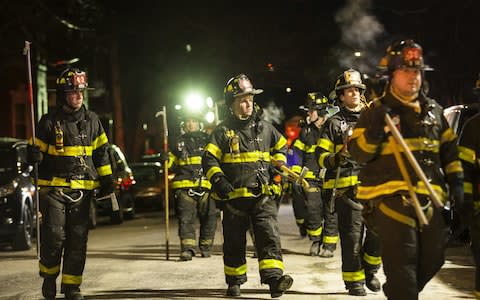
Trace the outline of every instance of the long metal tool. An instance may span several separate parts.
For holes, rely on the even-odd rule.
[[[165,221],[165,232],[166,254],[166,259],[169,260],[169,193],[168,170],[168,161],[163,162],[164,172],[164,191],[165,200],[164,198]],[[162,109],[163,110],[156,112],[155,117],[163,116],[163,127],[164,131],[163,138],[163,149],[164,153],[168,153],[168,134],[167,119],[166,108],[164,105]]]
[[[25,45],[23,49],[23,54],[26,58],[27,68],[27,78],[28,98],[30,110],[30,121],[32,133],[32,145],[36,145],[36,138],[35,119],[33,99],[32,74],[31,67],[31,63],[30,46],[31,42],[25,40]],[[39,204],[38,181],[38,164],[34,163],[33,169],[34,177],[34,181],[35,191],[34,196],[35,200],[36,222],[36,243],[37,257],[40,258],[40,250],[41,246],[40,237],[40,215]]]

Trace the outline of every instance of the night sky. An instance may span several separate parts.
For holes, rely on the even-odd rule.
[[[475,101],[471,91],[480,70],[478,32],[480,16],[480,0],[440,1],[433,0],[403,1],[361,0],[353,1],[326,0],[252,1],[122,1],[64,0],[8,1],[1,2],[0,19],[0,66],[17,54],[25,39],[34,40],[33,50],[43,54],[48,62],[74,57],[81,57],[77,66],[89,69],[92,84],[109,87],[110,81],[110,61],[112,41],[118,41],[121,93],[125,109],[125,123],[128,128],[138,127],[164,105],[171,107],[182,101],[187,91],[196,90],[216,100],[221,100],[225,81],[239,73],[247,73],[255,86],[266,91],[255,99],[265,107],[271,103],[283,110],[286,119],[297,112],[307,92],[318,91],[328,94],[332,90],[336,77],[345,69],[353,67],[370,76],[376,73],[375,67],[388,45],[399,39],[412,38],[424,47],[425,62],[436,70],[426,75],[431,87],[429,94],[445,106]],[[353,56],[353,51],[362,51],[365,55],[359,58]],[[68,29],[65,21],[78,27]],[[274,70],[269,70],[266,64],[272,64]],[[285,91],[288,86],[293,90],[290,94]]]

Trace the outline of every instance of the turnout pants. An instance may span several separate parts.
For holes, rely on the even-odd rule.
[[[437,273],[443,264],[445,258],[444,254],[446,246],[448,233],[441,211],[432,205],[425,212],[430,224],[419,230],[414,209],[411,205],[407,205],[400,196],[381,200],[374,213],[375,230],[379,232],[382,249],[382,255],[386,280],[383,289],[388,299],[417,300],[419,293],[433,276]],[[422,205],[426,203],[425,199],[419,199]]]
[[[355,283],[365,284],[365,276],[370,276],[376,273],[380,267],[381,263],[380,252],[380,244],[377,236],[371,232],[364,226],[362,214],[362,205],[354,199],[355,191],[355,187],[349,187],[337,191],[337,195],[335,201],[339,221],[338,225],[340,237],[342,260],[342,276],[347,290]]]
[[[323,216],[324,221],[323,226],[323,243],[322,247],[329,250],[334,251],[336,250],[336,245],[339,239],[338,223],[338,219],[336,209],[330,212],[329,206],[327,202],[331,201],[332,191],[331,189],[327,190],[323,190],[322,194]]]
[[[175,193],[177,204],[177,213],[179,224],[178,232],[181,242],[181,251],[191,250],[195,254],[196,242],[196,231],[195,226],[197,218],[199,219],[200,225],[199,247],[201,251],[210,251],[213,244],[217,221],[216,207],[213,199],[210,198],[208,191],[202,191],[191,189],[178,189]]]
[[[321,241],[322,234],[323,208],[323,204],[321,194],[321,190],[319,184],[315,182],[309,181],[310,187],[304,191],[305,197],[306,210],[305,217],[305,226],[310,240],[315,241]]]
[[[294,183],[292,183],[292,203],[293,211],[297,226],[300,228],[305,226],[305,218],[307,210],[306,203],[305,194],[301,185]]]
[[[247,280],[246,249],[246,232],[250,226],[250,221],[254,232],[256,249],[258,257],[260,275],[262,283],[267,283],[270,279],[281,277],[284,269],[283,264],[279,231],[277,217],[277,203],[267,195],[253,198],[239,198],[228,201],[224,210],[223,221],[223,227],[224,243],[223,247],[224,257],[224,270],[227,284],[244,284]]]
[[[42,188],[40,195],[40,210],[42,214],[41,233],[41,246],[39,268],[40,266],[40,276],[47,278],[56,278],[60,272],[60,267],[62,264],[62,288],[66,286],[80,286],[85,265],[88,234],[89,211],[92,194],[91,191],[54,188]]]

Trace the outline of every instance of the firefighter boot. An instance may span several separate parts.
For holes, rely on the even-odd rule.
[[[334,256],[334,252],[330,249],[326,248],[323,248],[320,253],[319,256],[325,258],[330,258]]]
[[[310,249],[309,254],[312,256],[318,256],[320,251],[321,243],[320,241],[313,241],[311,246]]]
[[[65,287],[64,292],[65,296],[65,300],[84,300],[84,298],[81,293],[79,287],[73,286],[68,286],[70,287]]]
[[[191,258],[195,255],[193,251],[191,250],[185,250],[181,252],[180,256],[180,260],[183,261],[189,261],[193,259]]]
[[[381,290],[381,286],[380,282],[377,277],[373,274],[367,274],[366,277],[366,285],[368,289],[374,292],[377,292]]]
[[[55,278],[44,278],[44,280],[42,286],[42,294],[46,300],[54,300],[56,296],[56,282]]]
[[[348,288],[348,294],[354,296],[366,296],[367,294],[363,286],[363,283],[358,282],[354,282],[353,284],[352,282]]]
[[[235,284],[230,284],[228,287],[226,294],[228,296],[235,297],[239,297],[241,295],[240,286],[241,285]]]
[[[299,233],[302,238],[305,238],[307,235],[307,231],[304,225],[302,224],[301,224],[297,227],[299,227]]]
[[[288,275],[284,275],[278,278],[273,278],[268,282],[270,289],[271,298],[277,298],[283,295],[283,293],[289,289],[292,286],[293,282],[293,278]]]

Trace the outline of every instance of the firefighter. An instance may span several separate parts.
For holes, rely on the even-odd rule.
[[[293,195],[298,206],[304,207],[305,217],[304,225],[309,238],[312,242],[309,253],[312,256],[320,255],[326,257],[333,257],[333,252],[335,249],[338,238],[338,233],[336,223],[336,216],[332,214],[331,222],[325,222],[325,234],[323,231],[324,207],[321,195],[320,169],[315,154],[316,145],[319,138],[322,126],[333,111],[333,106],[329,104],[328,98],[321,93],[317,92],[308,93],[305,106],[300,106],[300,109],[305,110],[307,114],[304,125],[300,131],[299,138],[295,140],[292,148],[298,158],[299,158],[296,164],[292,166],[292,170],[300,174],[303,167],[307,167],[309,171],[305,174],[305,178],[309,183],[309,188],[305,190],[300,184],[292,183],[294,192]],[[320,253],[322,241],[322,235],[324,242],[328,243],[327,248],[323,248],[323,252]]]
[[[396,158],[397,143],[385,131],[385,114],[388,112],[396,122],[397,127],[438,197],[443,201],[447,201],[447,182],[451,198],[455,205],[461,206],[463,201],[463,173],[456,146],[457,138],[443,115],[443,108],[434,100],[427,96],[424,89],[424,71],[431,69],[424,62],[421,46],[411,40],[402,40],[391,45],[378,66],[385,71],[389,81],[383,95],[372,102],[369,109],[364,111],[359,119],[348,146],[352,157],[358,162],[364,164],[359,174],[360,184],[356,197],[363,202],[365,207],[365,217],[379,235],[382,249],[382,258],[386,280],[383,290],[388,299],[418,299],[418,294],[443,265],[448,231],[442,213],[442,209],[433,205],[424,183],[419,179],[411,166],[406,162],[405,174],[409,176],[402,176],[403,168],[398,167],[404,161]],[[430,225],[421,227],[410,198],[408,180],[411,177],[411,185]]]
[[[360,296],[367,295],[364,288],[365,282],[369,289],[375,292],[380,290],[380,283],[375,274],[380,267],[381,262],[379,245],[378,240],[369,229],[365,229],[362,217],[362,206],[355,197],[358,182],[358,174],[361,166],[354,160],[350,158],[346,142],[361,113],[366,107],[366,102],[363,93],[366,87],[362,82],[360,73],[353,69],[349,69],[340,74],[335,83],[335,94],[340,108],[340,112],[331,117],[325,124],[318,145],[318,156],[319,166],[327,169],[323,186],[327,199],[331,199],[328,208],[335,210],[337,214],[342,258],[342,276],[349,295]]]
[[[480,139],[477,131],[480,126],[480,113],[478,113],[466,122],[459,136],[459,157],[461,160],[464,171],[464,175],[465,179],[464,184],[464,203],[463,207],[457,207],[459,213],[460,213],[462,221],[468,225],[471,239],[471,248],[476,267],[475,272],[475,293],[476,299],[480,299]],[[476,95],[480,97],[480,74],[473,91]]]
[[[278,162],[286,162],[287,141],[275,127],[261,119],[260,109],[254,101],[254,95],[260,94],[263,90],[255,89],[247,76],[240,74],[228,80],[224,89],[225,101],[231,115],[213,130],[202,160],[203,168],[212,184],[213,196],[223,211],[224,263],[225,278],[228,285],[227,296],[240,296],[240,285],[247,281],[246,249],[246,232],[252,223],[255,239],[255,245],[258,256],[259,270],[262,284],[268,284],[272,298],[279,297],[294,283],[292,277],[283,274],[284,268],[277,217],[278,209],[276,190],[278,186],[272,181],[275,174],[272,159]]]
[[[180,238],[181,246],[180,260],[185,261],[190,261],[195,254],[196,243],[196,233],[195,224],[198,216],[200,223],[200,234],[198,244],[202,257],[210,257],[216,229],[217,217],[217,212],[214,201],[210,196],[210,191],[211,185],[205,176],[201,164],[203,152],[208,140],[208,134],[203,131],[202,117],[201,112],[190,113],[186,112],[182,117],[181,126],[183,133],[176,142],[175,147],[170,153],[169,158],[169,165],[175,174],[172,184],[176,201],[176,206],[179,225],[178,233]]]
[[[29,156],[32,161],[39,163],[39,177],[38,181],[42,222],[41,227],[40,276],[44,278],[42,289],[43,296],[47,299],[56,299],[56,278],[62,270],[61,292],[65,294],[65,299],[84,299],[79,289],[85,265],[89,224],[89,210],[93,195],[93,190],[100,187],[100,196],[114,193],[114,185],[109,157],[107,152],[108,140],[98,116],[84,106],[83,101],[88,84],[85,72],[74,68],[68,68],[61,73],[56,82],[57,108],[42,116],[37,127],[36,137],[36,146],[29,147]]]

